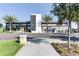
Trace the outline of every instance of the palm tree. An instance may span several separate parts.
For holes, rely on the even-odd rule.
[[[10,24],[10,31],[12,31],[12,30],[11,27],[12,29],[11,23],[12,25],[12,22],[16,21],[16,17],[15,16],[7,15],[4,17],[3,18],[4,20]]]
[[[76,8],[72,5],[74,4],[67,3],[69,4],[65,3],[60,3],[58,4],[56,3],[52,5],[52,8],[51,13],[56,16],[58,16],[60,22],[61,19],[63,21],[68,20],[69,21],[68,24],[68,46],[70,50],[70,39],[71,27],[71,21],[76,19],[74,19],[75,17],[74,13],[77,12],[73,9]],[[61,21],[61,23],[62,23],[62,22]]]
[[[47,15],[44,15],[43,18],[43,20],[46,24],[46,32],[48,32],[48,24],[52,19],[52,17]]]

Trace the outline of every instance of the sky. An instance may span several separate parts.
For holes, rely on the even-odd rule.
[[[33,14],[41,14],[42,16],[45,15],[50,15],[50,12],[52,4],[50,3],[0,3],[0,20],[3,20],[3,17],[6,15],[15,15],[16,16],[18,21],[25,22],[30,20],[30,15]],[[58,20],[57,17],[56,17],[52,15],[53,21],[57,21]],[[72,23],[72,27],[75,28],[76,28],[78,27],[74,24],[76,23]]]
[[[46,15],[50,15],[50,12],[52,4],[48,3],[13,3],[15,4],[10,3],[2,4],[4,3],[0,4],[0,19],[1,19],[6,15],[15,15],[17,18],[17,20],[22,21],[26,21],[30,20],[30,15],[33,14],[41,14],[42,16],[46,14]],[[56,19],[55,18],[55,20],[56,20]]]

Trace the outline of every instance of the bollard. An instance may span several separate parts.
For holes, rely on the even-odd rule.
[[[29,35],[20,35],[20,44],[27,44],[27,36]]]

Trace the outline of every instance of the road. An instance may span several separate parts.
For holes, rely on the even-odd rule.
[[[20,34],[21,35],[28,35],[28,37],[35,38],[60,38],[62,40],[68,40],[68,35],[62,34],[50,33],[35,33],[37,34],[33,33],[29,33],[23,32],[25,33],[21,33],[11,34],[7,34],[1,33],[0,36],[0,40],[13,40],[18,38]],[[71,36],[71,40],[75,41],[79,40],[79,34],[72,34]]]
[[[33,33],[21,33],[11,34],[7,34],[1,33],[0,36],[0,40],[4,40],[7,39],[5,40],[13,39],[11,40],[16,39],[18,38],[16,37],[19,37],[21,35],[28,35],[28,37],[32,37],[39,38],[47,38],[53,34],[48,34],[44,33],[40,34],[40,33],[35,34]]]

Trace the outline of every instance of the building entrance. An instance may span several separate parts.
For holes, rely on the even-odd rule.
[[[20,27],[20,31],[23,32],[24,31],[24,27]]]

